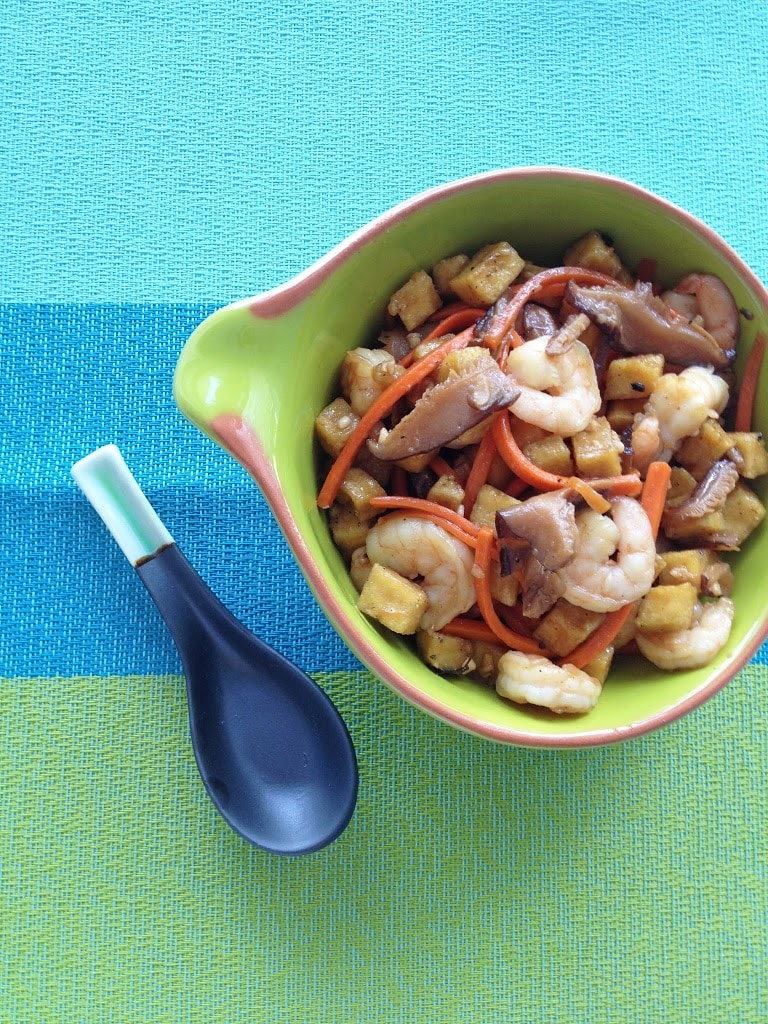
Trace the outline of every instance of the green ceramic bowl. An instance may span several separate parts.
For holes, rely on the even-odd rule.
[[[439,186],[397,206],[351,236],[305,272],[283,286],[216,311],[192,334],[180,357],[174,381],[175,397],[182,412],[241,463],[259,484],[309,584],[326,615],[360,660],[405,700],[452,725],[499,742],[545,747],[594,746],[635,736],[675,720],[717,693],[754,654],[768,633],[768,588],[754,584],[768,576],[768,528],[759,529],[734,558],[736,616],[729,643],[710,666],[697,670],[663,674],[641,659],[621,658],[614,667],[596,709],[584,717],[557,716],[509,703],[475,681],[437,676],[417,658],[410,643],[381,630],[356,610],[356,594],[317,505],[318,474],[313,435],[313,418],[335,392],[338,367],[346,350],[373,341],[388,296],[417,268],[428,267],[443,256],[504,238],[538,264],[557,263],[566,244],[593,227],[609,234],[630,266],[644,257],[655,257],[663,283],[672,285],[686,272],[697,270],[720,275],[752,319],[744,319],[736,371],[740,370],[756,332],[768,330],[768,291],[722,239],[693,216],[630,183],[592,173],[550,167],[495,171]],[[760,401],[756,428],[768,432],[768,402]],[[765,478],[756,487],[763,501],[768,501]],[[768,387],[765,371],[760,387]]]

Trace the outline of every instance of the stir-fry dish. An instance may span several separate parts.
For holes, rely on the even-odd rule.
[[[506,241],[486,245],[476,253],[451,255],[428,270],[418,270],[390,297],[376,344],[347,352],[340,370],[340,393],[316,418],[316,434],[328,463],[317,504],[327,511],[334,541],[347,562],[362,612],[396,634],[413,635],[421,658],[438,673],[475,676],[509,700],[571,714],[591,711],[599,697],[615,653],[638,653],[663,671],[706,666],[728,642],[734,614],[728,553],[737,551],[766,514],[749,482],[768,471],[768,456],[762,435],[752,429],[752,411],[766,337],[755,337],[738,389],[733,369],[743,316],[727,286],[714,275],[692,272],[666,291],[656,281],[652,259],[629,271],[609,241],[593,230],[567,248],[560,266],[544,268],[530,264]]]

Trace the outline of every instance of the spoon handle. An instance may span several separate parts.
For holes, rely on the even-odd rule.
[[[165,547],[174,543],[173,538],[162,522],[132,475],[117,446],[109,443],[75,463],[71,470],[74,479],[102,520],[130,563],[135,567]]]

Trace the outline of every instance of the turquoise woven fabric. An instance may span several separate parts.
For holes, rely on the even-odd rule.
[[[170,396],[173,366],[188,334],[214,307],[282,283],[392,203],[439,182],[503,166],[560,164],[617,174],[653,190],[706,220],[768,281],[765,197],[768,193],[768,8],[751,0],[706,0],[684,11],[657,0],[625,6],[602,0],[466,4],[428,0],[182,3],[177,0],[9,0],[0,25],[4,117],[0,148],[0,357],[5,415],[0,438],[0,806],[0,1024],[127,1022],[445,1024],[763,1024],[768,1018],[768,723],[766,650],[708,705],[663,731],[598,751],[538,752],[501,747],[453,730],[403,704],[358,664],[319,612],[260,494],[235,464],[182,419]],[[351,825],[334,845],[305,859],[281,860],[249,846],[227,830],[203,793],[189,743],[179,658],[149,599],[68,475],[71,462],[108,440],[116,442],[187,556],[235,614],[318,679],[342,710],[359,753],[360,799]]]

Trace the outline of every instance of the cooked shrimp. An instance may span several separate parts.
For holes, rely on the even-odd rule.
[[[347,353],[342,363],[341,372],[341,390],[357,416],[362,416],[377,398],[402,371],[390,353],[383,349],[356,348]]]
[[[713,602],[695,605],[694,624],[688,629],[672,632],[636,633],[635,639],[642,654],[655,665],[664,670],[690,669],[701,667],[709,663],[725,645],[730,635],[734,614],[734,605],[731,599],[722,597]]]
[[[597,612],[613,611],[640,598],[650,589],[655,575],[655,543],[649,519],[639,502],[632,498],[618,497],[611,502],[610,517],[586,508],[577,514],[578,539],[574,559],[557,571],[565,588],[563,597],[574,605]]]
[[[715,340],[723,351],[730,351],[735,348],[739,331],[739,312],[731,292],[720,278],[712,274],[692,273],[683,278],[675,287],[662,295],[662,299],[670,308],[686,317],[689,321],[700,324]]]
[[[540,655],[525,654],[517,651],[507,651],[499,660],[496,688],[499,695],[520,704],[533,704],[546,707],[559,714],[566,713],[576,714],[588,712],[594,708],[601,693],[602,687],[600,682],[582,670],[568,664],[561,666]]]
[[[594,414],[601,408],[601,398],[593,361],[589,351],[583,343],[577,341],[566,351],[553,355],[546,352],[549,336],[542,336],[513,349],[508,358],[506,370],[513,382],[520,388],[520,394],[512,406],[513,413],[522,420],[564,437],[571,436],[586,428]]]
[[[421,577],[420,583],[430,604],[420,622],[420,628],[438,630],[453,618],[468,611],[476,601],[472,572],[474,557],[470,548],[429,519],[398,512],[387,515],[377,521],[368,534],[366,544],[368,558],[373,563],[378,563],[411,580]]]
[[[684,438],[695,435],[709,418],[717,418],[728,402],[728,386],[722,378],[715,375],[711,368],[691,366],[678,373],[664,373],[656,383],[643,412],[636,417],[632,433],[632,443],[635,467],[642,471],[654,459],[669,460]]]

